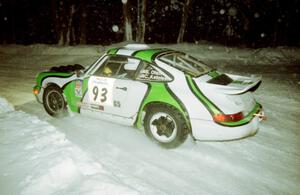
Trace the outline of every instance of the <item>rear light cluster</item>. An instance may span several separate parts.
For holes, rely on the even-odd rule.
[[[221,122],[236,122],[241,120],[245,117],[244,116],[242,112],[237,112],[239,113],[231,114],[217,114],[213,116],[213,120],[216,122],[220,123]]]
[[[39,90],[37,89],[33,89],[33,93],[36,95],[40,94],[39,93]]]
[[[33,94],[38,95],[40,91],[38,87],[36,85],[33,89]]]

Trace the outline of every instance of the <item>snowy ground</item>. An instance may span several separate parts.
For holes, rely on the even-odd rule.
[[[76,115],[60,119],[53,119],[46,114],[41,105],[37,103],[31,93],[35,75],[49,66],[79,63],[89,65],[108,47],[94,46],[60,47],[40,45],[28,46],[0,46],[0,194],[112,194],[252,194],[300,194],[300,124],[299,120],[300,110],[300,49],[291,48],[261,49],[256,50],[232,48],[206,44],[181,44],[179,45],[153,45],[160,47],[166,47],[186,51],[227,72],[245,74],[257,74],[263,76],[263,83],[256,93],[257,99],[264,107],[269,120],[262,123],[260,130],[255,136],[242,140],[227,142],[194,142],[190,139],[179,148],[171,150],[165,150],[150,142],[142,132],[133,128],[121,126]]]

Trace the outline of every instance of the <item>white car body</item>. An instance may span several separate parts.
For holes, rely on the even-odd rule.
[[[101,57],[82,74],[79,76],[74,73],[64,76],[56,74],[46,73],[42,76],[38,77],[36,86],[39,90],[35,97],[42,103],[44,90],[49,85],[54,83],[64,90],[64,94],[70,110],[102,119],[136,127],[143,128],[143,120],[148,104],[159,102],[172,105],[180,110],[183,115],[190,130],[191,136],[197,140],[233,140],[249,136],[255,134],[259,127],[259,123],[264,117],[261,105],[255,101],[252,91],[261,83],[261,77],[246,77],[229,74],[222,74],[214,70],[209,70],[212,74],[207,73],[197,76],[190,75],[176,67],[172,66],[165,61],[161,56],[179,52],[168,50],[152,50],[148,47],[143,45],[131,45],[121,48],[110,50]],[[135,78],[131,79],[125,78],[102,76],[96,74],[111,56],[120,56],[123,58],[129,58],[128,63],[137,63],[136,68]],[[222,84],[211,82],[215,78],[223,76],[226,80],[231,79],[228,83]],[[149,75],[148,81],[145,71],[150,65],[153,66],[150,72],[154,69],[154,75]],[[243,117],[236,121],[225,121],[230,119],[230,117]],[[154,90],[162,90],[162,97]],[[148,64],[140,68],[144,62]],[[128,70],[134,66],[128,65]],[[224,121],[218,122],[219,118]],[[155,92],[155,96],[150,94]]]

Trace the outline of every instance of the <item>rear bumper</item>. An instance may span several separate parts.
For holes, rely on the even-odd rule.
[[[213,141],[222,141],[239,139],[253,135],[258,131],[260,122],[265,119],[264,113],[262,109],[260,108],[259,112],[253,114],[253,118],[247,123],[242,125],[236,126],[225,126],[218,124],[213,121],[205,121],[197,119],[191,119],[191,121],[193,137],[198,140]]]

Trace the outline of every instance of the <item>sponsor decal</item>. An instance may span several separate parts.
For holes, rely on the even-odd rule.
[[[82,97],[83,93],[82,92],[83,81],[81,80],[76,80],[75,83],[75,96],[78,97]]]
[[[104,106],[97,104],[91,104],[83,102],[78,102],[77,105],[78,107],[82,109],[82,108],[87,109],[91,109],[104,111]]]
[[[162,74],[157,70],[151,66],[149,64],[148,66],[141,70],[139,74],[138,79],[143,80],[163,81],[167,81],[168,79]]]
[[[114,107],[119,107],[120,109],[121,105],[120,101],[114,101]]]
[[[88,108],[89,106],[89,104],[84,102],[77,102],[77,106],[80,108]]]
[[[91,104],[91,108],[94,109],[104,111],[104,106],[95,104]]]

